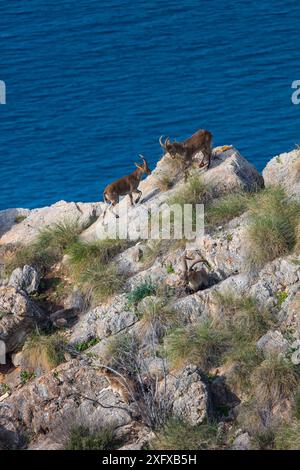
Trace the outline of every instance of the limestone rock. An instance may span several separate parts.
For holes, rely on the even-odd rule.
[[[239,435],[234,441],[231,448],[233,450],[250,450],[251,448],[251,442],[249,434],[247,432]]]
[[[196,366],[188,365],[182,370],[174,372],[167,377],[166,384],[166,392],[173,414],[179,418],[190,423],[192,426],[200,424],[208,417],[211,405],[207,387],[203,381],[200,372]],[[164,380],[161,387],[164,388]]]
[[[11,228],[4,231],[0,239],[0,244],[16,243],[29,244],[37,237],[40,229],[65,221],[73,221],[77,220],[80,224],[85,225],[101,214],[103,206],[103,203],[68,203],[64,201],[60,201],[51,206],[32,210],[27,213],[26,219],[17,224],[12,225]]]
[[[31,330],[34,324],[46,321],[45,320],[45,315],[29,297],[25,293],[18,291],[13,287],[0,287],[0,311],[6,313],[0,320],[0,339],[5,342],[7,353],[12,352],[17,352],[23,345],[27,335]]]
[[[40,276],[36,270],[30,266],[26,265],[22,268],[16,268],[12,273],[9,280],[9,285],[16,288],[16,289],[25,291],[27,294],[31,294],[37,291],[39,287],[40,280]]]
[[[27,217],[30,213],[30,209],[15,208],[17,209],[13,209],[1,210],[0,213],[0,237],[1,237],[14,226],[18,224],[20,220]]]
[[[277,354],[283,354],[287,352],[289,348],[289,342],[285,339],[280,331],[272,331],[270,330],[263,336],[257,341],[257,349],[263,351],[264,355]]]
[[[300,149],[296,149],[287,153],[283,153],[271,159],[268,163],[263,171],[263,176],[266,187],[279,185],[283,187],[288,195],[294,199],[300,201]]]

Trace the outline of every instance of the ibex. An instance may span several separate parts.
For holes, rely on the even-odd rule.
[[[138,203],[141,197],[142,193],[138,188],[141,179],[144,173],[151,174],[151,171],[148,166],[146,159],[141,155],[140,156],[143,162],[142,166],[136,163],[134,164],[137,168],[134,172],[117,180],[106,187],[103,193],[104,201],[108,203],[111,203],[111,207],[114,207],[119,201],[120,196],[129,195],[132,206],[133,204],[133,193],[139,194],[135,202]],[[107,209],[106,207],[104,214],[103,219],[106,214]],[[114,213],[117,218],[120,216]]]
[[[201,129],[199,130],[189,138],[182,142],[178,142],[174,141],[173,144],[168,137],[165,142],[161,141],[163,136],[160,137],[159,142],[161,146],[166,153],[169,153],[172,158],[178,156],[184,160],[187,166],[191,163],[193,158],[197,153],[201,152],[203,156],[199,166],[202,167],[206,166],[208,170],[211,162],[212,152],[211,141],[212,143],[212,135],[209,131]]]
[[[194,292],[198,291],[198,290],[207,288],[209,285],[209,276],[206,270],[202,268],[198,271],[194,269],[195,265],[201,262],[207,265],[208,269],[210,267],[209,263],[204,258],[200,257],[196,259],[188,257],[185,253],[181,258],[182,268],[181,278],[185,286],[190,288]],[[187,260],[193,260],[193,263],[188,268]]]

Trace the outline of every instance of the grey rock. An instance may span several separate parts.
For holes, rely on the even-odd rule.
[[[250,450],[251,448],[251,440],[249,434],[246,432],[237,437],[234,441],[231,448],[233,450]]]
[[[294,199],[300,201],[300,149],[296,149],[290,152],[281,154],[271,159],[263,171],[263,176],[266,187],[273,186],[281,186],[285,189],[286,193]]]
[[[175,416],[188,422],[193,426],[200,424],[209,416],[211,405],[208,390],[206,385],[202,380],[200,372],[196,366],[188,365],[183,369],[167,376],[166,385],[166,394],[170,404],[172,412]],[[164,380],[162,383],[162,392],[164,389]]]
[[[15,209],[9,209],[0,211],[0,238],[15,225],[17,225],[19,217],[20,218],[25,218],[30,214],[30,210],[28,209],[17,208]]]
[[[280,331],[272,331],[270,330],[263,336],[257,341],[256,346],[257,344],[257,349],[262,351],[265,355],[278,354],[285,354],[289,348],[289,342],[285,339]]]
[[[19,292],[13,287],[0,287],[0,311],[7,312],[0,320],[0,339],[5,342],[7,353],[16,352],[22,348],[27,335],[32,329],[35,324],[40,324],[46,321],[45,315],[35,303],[23,292]]]
[[[40,281],[40,276],[36,270],[30,266],[26,265],[22,268],[16,268],[12,273],[9,280],[9,285],[16,288],[16,289],[25,291],[27,294],[31,294],[37,291],[39,287]]]

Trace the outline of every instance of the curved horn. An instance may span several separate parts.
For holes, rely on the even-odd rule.
[[[165,145],[162,141],[163,136],[164,135],[160,136],[159,141],[160,146],[164,149],[165,149]]]
[[[144,161],[145,161],[145,157],[141,154],[139,154],[140,158]]]

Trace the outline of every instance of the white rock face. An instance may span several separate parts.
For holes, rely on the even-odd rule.
[[[266,187],[277,185],[281,186],[285,189],[286,193],[296,200],[300,201],[300,149],[296,149],[287,153],[283,153],[271,159],[263,171],[263,176]]]
[[[0,232],[0,245],[4,244],[13,243],[29,244],[31,242],[36,238],[40,230],[41,229],[60,222],[69,221],[77,221],[83,225],[88,223],[92,218],[97,217],[101,214],[104,204],[105,203],[68,203],[64,201],[60,201],[51,206],[38,209],[34,209],[30,211],[24,211],[27,217],[19,223],[10,223],[6,222],[8,215],[2,215],[4,222],[3,228]],[[14,221],[16,216],[17,215],[23,215],[18,212],[14,214]],[[10,213],[9,220],[11,221],[13,216]],[[20,211],[18,208],[14,211]],[[0,214],[0,223],[1,221],[1,212]]]
[[[14,226],[18,224],[18,220],[22,220],[23,216],[25,218],[30,214],[30,210],[28,209],[17,208],[15,209],[9,209],[0,211],[0,237]]]

